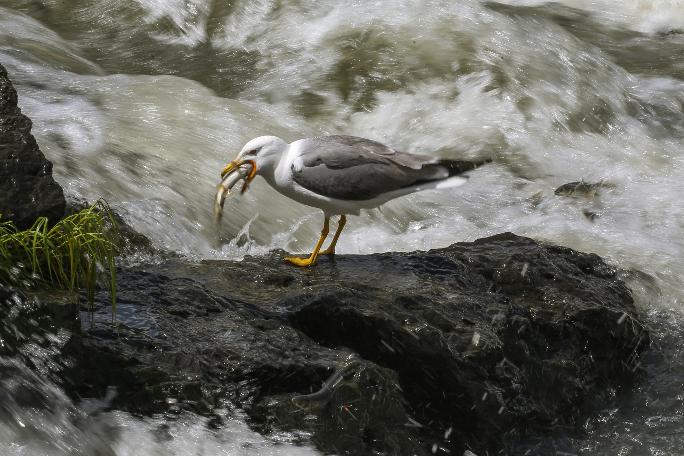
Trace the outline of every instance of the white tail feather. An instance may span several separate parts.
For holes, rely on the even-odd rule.
[[[464,184],[468,182],[467,178],[460,176],[454,176],[449,178],[448,178],[438,182],[434,188],[437,189],[443,189],[456,187]]]

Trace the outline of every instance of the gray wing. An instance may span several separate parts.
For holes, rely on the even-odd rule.
[[[399,152],[377,142],[352,136],[327,136],[303,140],[300,147],[299,158],[293,162],[292,169],[294,181],[303,187],[318,194],[337,199],[356,200],[369,200],[387,192],[433,180],[443,179],[451,175],[449,168],[436,158]]]

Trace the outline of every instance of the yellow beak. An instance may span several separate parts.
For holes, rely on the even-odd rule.
[[[238,170],[242,165],[247,164],[251,165],[251,169],[245,179],[245,181],[241,192],[244,193],[248,189],[248,185],[254,178],[256,176],[257,168],[256,164],[254,160],[233,160],[224,167],[221,172],[221,179],[225,180],[227,176]]]
[[[229,163],[222,169],[221,174],[221,179],[224,179],[229,173],[238,169],[244,162],[241,160],[234,160]]]

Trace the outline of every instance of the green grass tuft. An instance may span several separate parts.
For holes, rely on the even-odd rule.
[[[118,228],[111,209],[104,201],[98,201],[92,205],[49,226],[46,218],[42,217],[37,219],[31,228],[21,231],[10,221],[0,222],[0,280],[15,281],[28,278],[75,292],[85,289],[89,304],[93,304],[96,287],[100,284],[108,287],[111,292],[113,319],[116,312],[116,280],[115,259],[117,251],[116,243]]]

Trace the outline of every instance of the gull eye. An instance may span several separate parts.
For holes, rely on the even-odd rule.
[[[262,147],[258,147],[258,148],[253,149],[245,153],[245,155],[254,156],[256,156],[259,151],[260,151]]]

